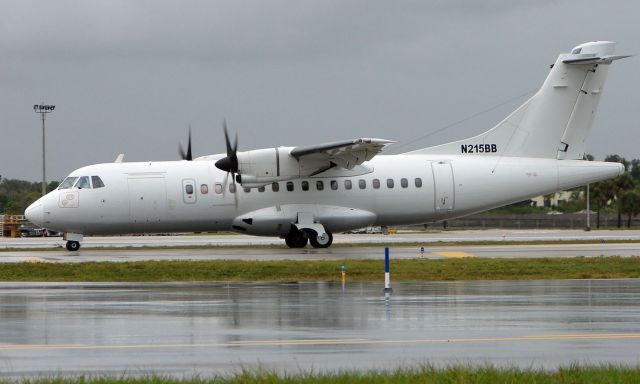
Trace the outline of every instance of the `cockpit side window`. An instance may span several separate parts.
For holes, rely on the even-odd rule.
[[[581,52],[581,48],[577,48],[575,49],[570,53],[575,54],[580,54]]]
[[[93,186],[94,189],[99,188],[105,187],[105,185],[99,176],[91,176],[91,179]]]
[[[70,189],[75,183],[78,178],[79,177],[68,177],[63,180],[63,182],[59,185],[58,189]]]
[[[82,176],[78,181],[75,186],[76,188],[81,189],[90,189],[91,187],[90,183],[89,178],[88,176]]]

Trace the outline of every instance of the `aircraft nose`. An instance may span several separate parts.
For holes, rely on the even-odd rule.
[[[36,225],[43,226],[44,222],[44,207],[40,199],[30,205],[25,211],[25,216],[27,220]]]

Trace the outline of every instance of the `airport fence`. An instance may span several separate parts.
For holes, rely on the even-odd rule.
[[[513,214],[509,215],[483,214],[474,215],[458,219],[430,224],[426,228],[467,229],[487,229],[494,228],[517,229],[583,229],[587,227],[587,218],[585,213],[578,214],[525,214],[521,215]],[[606,229],[612,229],[617,228],[618,222],[618,218],[617,214],[601,214],[599,228]],[[640,216],[631,219],[631,228],[640,229]],[[596,214],[591,214],[590,225],[592,229],[596,229],[597,225]],[[621,222],[621,228],[627,228],[628,220],[627,216],[623,214]]]

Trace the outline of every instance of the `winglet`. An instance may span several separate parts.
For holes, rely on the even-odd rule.
[[[119,154],[115,160],[114,163],[122,163],[124,158],[124,154]]]

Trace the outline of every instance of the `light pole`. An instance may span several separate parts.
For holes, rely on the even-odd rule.
[[[592,230],[591,229],[590,218],[590,186],[591,185],[587,184],[586,189],[586,215],[587,213],[586,222],[587,222],[585,230],[588,231]]]
[[[46,183],[46,176],[45,145],[45,125],[46,115],[54,111],[55,109],[55,105],[46,105],[42,104],[37,104],[33,106],[34,112],[41,114],[42,128],[42,178],[42,196],[46,195],[47,184]]]

